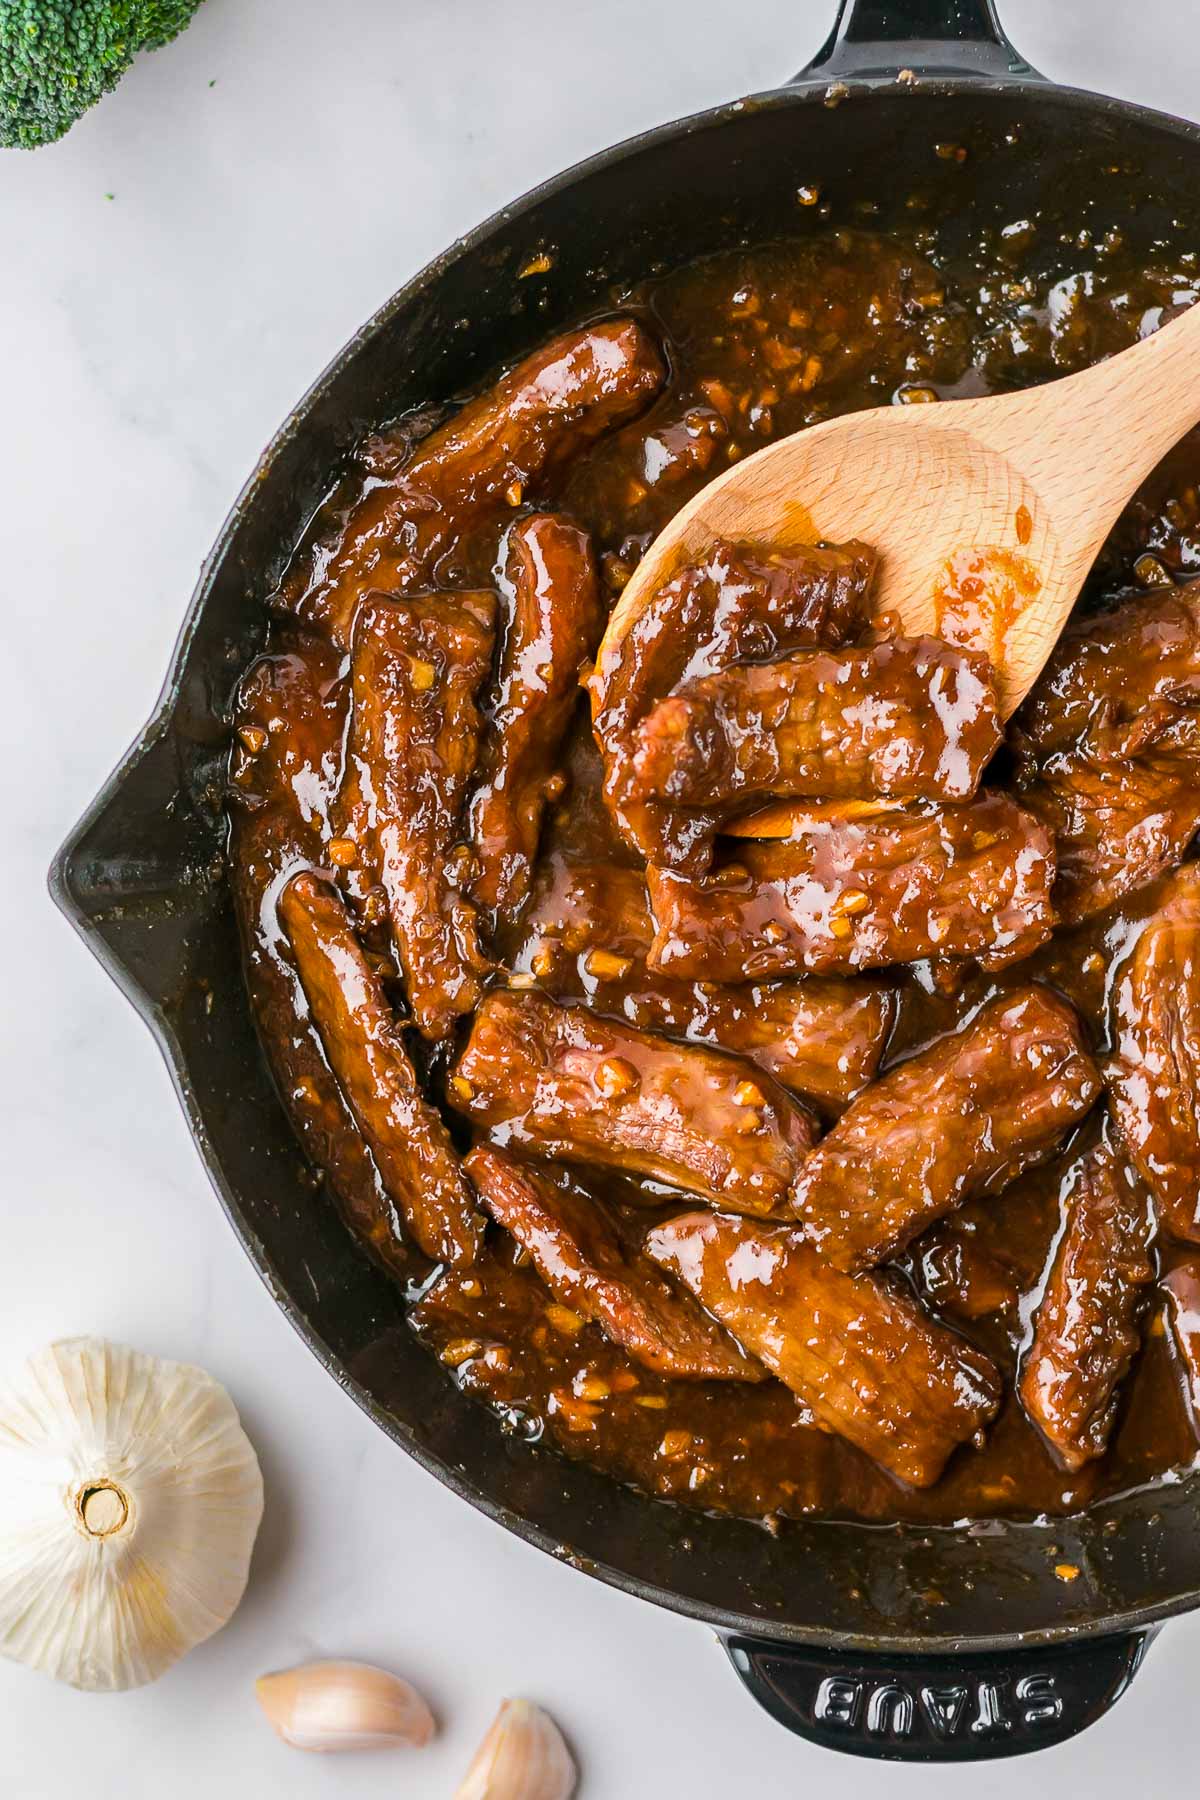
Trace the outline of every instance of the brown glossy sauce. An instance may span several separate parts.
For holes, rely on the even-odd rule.
[[[518,1436],[544,1438],[655,1495],[765,1520],[805,1513],[945,1523],[970,1517],[1062,1513],[1194,1462],[1198,1449],[1179,1364],[1163,1326],[1164,1295],[1155,1295],[1107,1455],[1073,1475],[1058,1468],[1015,1397],[1012,1385],[1058,1230],[1063,1182],[1089,1124],[1050,1162],[990,1200],[971,1203],[913,1245],[894,1267],[935,1315],[991,1355],[1006,1378],[1006,1401],[982,1445],[961,1448],[935,1487],[906,1490],[853,1447],[822,1430],[783,1385],[675,1382],[642,1367],[551,1296],[511,1241],[493,1227],[483,1261],[446,1277],[423,1302],[430,1266],[414,1253],[407,1277],[413,1326],[463,1389],[487,1402]],[[648,412],[583,450],[558,486],[554,505],[592,534],[609,605],[654,535],[706,479],[775,436],[860,406],[996,391],[1064,373],[1134,341],[1146,320],[1198,284],[1195,258],[1147,270],[1097,252],[1051,283],[1020,275],[1011,246],[1030,242],[1015,225],[968,266],[942,266],[937,233],[928,228],[906,243],[849,232],[722,255],[653,283],[620,304],[650,321],[668,348],[671,378]],[[252,993],[267,1050],[289,1075],[282,1095],[305,1145],[354,1220],[379,1207],[378,1177],[337,1092],[281,944],[272,898],[292,868],[328,860],[330,801],[338,776],[329,756],[306,757],[300,690],[285,681],[258,711],[241,715],[242,732],[295,737],[287,773],[305,825],[271,809],[235,814],[234,859]],[[1105,1054],[1107,987],[1134,925],[1156,902],[1153,886],[997,976],[926,966],[887,975],[899,1002],[885,1067],[951,1028],[989,996],[1041,979],[1076,1005],[1095,1054]],[[1200,572],[1200,435],[1175,452],[1118,525],[1085,604],[1121,587]],[[613,944],[609,960],[521,924],[499,934],[497,951],[522,984],[660,1029],[668,1006],[641,964]],[[569,781],[543,826],[539,881],[551,881],[575,864],[637,866],[613,829],[601,796],[599,759],[582,705],[564,762]],[[1019,556],[999,565],[951,567],[941,599],[943,625],[1001,644],[1009,609],[1036,578]],[[465,533],[441,558],[438,586],[490,585],[499,540],[496,528]],[[650,1222],[681,1204],[654,1184],[593,1171],[589,1186]],[[344,718],[347,676],[341,656],[323,647],[319,705]],[[273,627],[271,652],[311,651],[315,639],[292,620]],[[1189,1293],[1186,1255],[1160,1242],[1160,1268],[1180,1267],[1173,1292]],[[340,482],[337,505],[372,479],[370,456]],[[451,1047],[420,1052],[425,1076],[440,1081]],[[391,982],[385,940],[366,943]],[[234,785],[252,791],[254,773],[235,769]],[[514,514],[540,498],[514,494]],[[459,1119],[451,1124],[462,1147],[470,1136]]]

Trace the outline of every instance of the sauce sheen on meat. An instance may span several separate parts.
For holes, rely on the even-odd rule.
[[[1047,940],[1054,925],[1051,895],[1055,866],[1053,838],[1040,821],[1005,794],[986,791],[960,807],[895,807],[873,802],[814,803],[789,808],[789,836],[779,841],[732,840],[708,876],[696,880],[662,868],[648,871],[650,900],[657,928],[647,959],[664,976],[732,982],[805,972],[828,974],[881,968],[929,957],[975,957],[983,968],[998,968],[1027,956]]]
[[[811,1116],[764,1072],[741,1060],[697,1044],[682,1045],[596,1015],[582,1007],[563,1007],[537,994],[496,992],[487,996],[475,1015],[470,1035],[448,1084],[453,1103],[477,1124],[537,1155],[629,1171],[759,1216],[783,1216],[791,1181],[815,1139]]]
[[[1200,1461],[1195,834],[1200,808],[1200,432],[1182,441],[1124,512],[1051,660],[1002,738],[989,662],[966,614],[923,641],[897,637],[870,544],[819,542],[819,503],[799,494],[782,542],[701,542],[593,668],[606,620],[658,531],[719,472],[769,441],[856,408],[1008,390],[1088,366],[1169,319],[1200,282],[1169,221],[1148,263],[1092,232],[1004,217],[964,248],[958,167],[931,157],[930,185],[888,233],[847,225],[834,192],[791,241],[724,252],[607,297],[539,344],[540,303],[554,316],[559,275],[516,287],[511,362],[464,397],[414,388],[406,371],[337,469],[282,571],[247,570],[247,595],[267,594],[266,649],[241,676],[231,713],[229,874],[254,1015],[279,1096],[310,1166],[297,1165],[296,1216],[323,1246],[343,1227],[392,1282],[397,1319],[362,1348],[354,1373],[386,1383],[400,1314],[451,1381],[517,1439],[538,1440],[665,1501],[767,1522],[810,1515],[937,1527],[972,1518],[1070,1515]]]
[[[918,1236],[922,1230],[970,1198],[1000,1191],[1025,1169],[1050,1154],[1071,1127],[1085,1117],[1100,1090],[1100,1079],[1070,1008],[1044,988],[1031,988],[992,1000],[965,1027],[891,1070],[857,1099],[798,1172],[792,1202],[809,1238],[834,1265],[853,1272],[883,1262]]]

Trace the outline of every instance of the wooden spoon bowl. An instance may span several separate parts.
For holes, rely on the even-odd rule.
[[[786,437],[730,467],[685,505],[649,548],[612,614],[599,655],[597,669],[614,668],[623,637],[663,585],[722,538],[776,548],[860,538],[880,553],[877,612],[896,616],[908,633],[933,632],[990,655],[997,671],[1002,710],[1007,717],[1029,690],[1054,646],[1101,545],[1129,497],[1175,441],[1200,419],[1200,304],[1126,352],[1072,376],[1015,394],[935,405],[885,407],[840,417]]]

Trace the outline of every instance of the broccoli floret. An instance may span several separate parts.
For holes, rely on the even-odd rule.
[[[186,26],[201,0],[0,0],[0,145],[32,148],[60,138],[88,108],[115,86],[140,49],[163,46]]]

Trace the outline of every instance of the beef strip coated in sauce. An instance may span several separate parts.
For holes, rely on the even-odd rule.
[[[683,1380],[760,1381],[766,1374],[703,1311],[689,1292],[674,1289],[606,1204],[564,1179],[558,1179],[483,1145],[470,1154],[465,1166],[486,1208],[529,1255],[546,1285],[565,1306],[598,1324],[611,1341],[625,1348],[638,1362],[661,1374]]]
[[[1113,994],[1112,1029],[1115,1053],[1106,1072],[1114,1114],[1125,1148],[1154,1195],[1162,1225],[1179,1238],[1200,1243],[1200,864],[1190,862],[1170,879],[1157,910],[1145,921],[1126,965],[1118,973]]]
[[[334,815],[340,842],[352,857],[346,882],[368,922],[385,908],[414,1018],[423,1034],[435,1040],[448,1034],[458,1017],[474,1008],[490,965],[479,944],[477,914],[458,888],[464,871],[453,866],[465,793],[475,764],[482,723],[475,698],[491,666],[495,605],[493,595],[482,592],[458,595],[421,595],[399,600],[372,594],[359,609],[352,653],[352,719],[344,779]]]
[[[279,835],[295,856],[315,854],[320,846],[338,777],[348,695],[338,656],[319,639],[310,638],[299,648],[257,658],[242,677],[234,702],[234,736],[229,787],[235,823],[244,819],[247,811],[274,813]]]
[[[653,1258],[684,1283],[741,1344],[760,1359],[809,1407],[820,1424],[851,1442],[902,1481],[921,1488],[936,1482],[954,1448],[981,1431],[998,1409],[1001,1379],[986,1356],[924,1315],[913,1299],[874,1275],[849,1275],[832,1268],[794,1228],[768,1226],[731,1216],[694,1213],[672,1219],[649,1233],[646,1248]]]
[[[282,929],[277,916],[278,891],[290,872],[324,860],[323,842],[341,765],[341,748],[348,707],[348,684],[340,670],[340,658],[325,641],[311,637],[300,648],[260,658],[242,678],[235,704],[235,746],[231,775],[231,881],[256,1018],[275,1081],[297,1134],[314,1164],[326,1173],[347,1230],[390,1272],[405,1280],[412,1274],[413,1256],[369,1151],[311,1025],[298,1016],[295,974],[282,955]]]
[[[645,858],[672,866],[704,867],[716,819],[681,816],[676,809],[635,794],[633,763],[639,724],[656,701],[670,694],[679,683],[715,673],[745,661],[764,661],[810,645],[835,647],[862,634],[869,621],[869,596],[875,568],[875,553],[861,543],[770,552],[718,540],[703,560],[685,567],[655,595],[614,648],[603,649],[590,684],[595,735],[605,762],[605,798],[625,842]]]
[[[480,756],[479,785],[471,801],[470,814],[476,865],[470,885],[471,897],[492,923],[515,920],[527,899],[545,805],[563,789],[558,756],[578,698],[578,677],[600,634],[602,616],[593,557],[587,535],[563,518],[538,513],[520,521],[508,534],[505,550],[512,608],[504,638],[497,695]]]
[[[1182,860],[1200,823],[1200,757],[1191,768],[1174,758],[1165,766],[1152,758],[1136,759],[1124,766],[1096,767],[1086,759],[1064,757],[1047,779],[1020,784],[1020,797],[1054,834],[1059,875],[1053,897],[1058,919],[1066,926],[1078,924],[1159,877]]]
[[[1054,903],[1063,923],[1075,924],[1159,876],[1181,860],[1200,823],[1200,583],[1179,591],[1162,590],[1068,625],[1037,684],[1014,719],[1010,735],[1016,754],[1016,781],[1023,798],[1056,834],[1059,870]]]
[[[734,982],[807,972],[824,974],[882,967],[928,957],[975,957],[985,969],[997,968],[1028,955],[1049,938],[1054,922],[1050,899],[1055,866],[1052,838],[1035,817],[1003,793],[985,790],[966,806],[901,808],[868,802],[797,804],[790,808],[790,838],[730,843],[708,878],[693,879],[653,867],[647,877],[656,930],[649,965],[665,977]]]
[[[836,799],[969,800],[1002,737],[992,669],[986,658],[931,637],[888,636],[861,647],[800,652],[770,663],[739,666],[689,682],[655,705],[637,727],[630,788],[636,798],[720,811],[724,817],[771,797],[805,796]]]
[[[621,555],[618,544],[632,553],[653,538],[656,518],[673,512],[703,484],[730,445],[730,424],[722,412],[697,392],[669,385],[636,420],[609,434],[582,463],[577,463],[561,486],[561,501],[564,511],[617,522],[623,533],[610,552],[606,577],[614,592],[620,591],[638,557]]]
[[[636,458],[638,483],[648,490],[670,490],[708,472],[729,436],[729,424],[720,409],[696,400],[670,397],[641,425],[624,428],[631,436],[636,432],[639,438]],[[627,499],[636,499],[625,476]]]
[[[287,882],[280,899],[280,917],[290,943],[300,983],[334,1075],[375,1160],[386,1191],[421,1249],[436,1260],[470,1264],[482,1246],[483,1221],[440,1115],[423,1096],[378,977],[364,955],[341,897],[331,883],[311,872],[302,872]]]
[[[907,1264],[919,1295],[938,1311],[949,1310],[967,1319],[980,1319],[1017,1307],[1021,1290],[1014,1272],[974,1239],[972,1232],[958,1228],[958,1217],[935,1226],[911,1245]]]
[[[370,480],[331,531],[298,553],[282,582],[275,603],[348,648],[358,603],[367,590],[403,591],[437,583],[440,562],[465,532],[484,523],[552,475],[564,461],[645,406],[665,380],[662,354],[645,328],[632,319],[616,319],[568,332],[543,345],[419,444],[399,473]]]
[[[1076,1470],[1105,1453],[1117,1410],[1120,1386],[1140,1345],[1139,1316],[1155,1273],[1150,1251],[1153,1236],[1145,1193],[1105,1136],[1078,1161],[1064,1188],[1062,1226],[1034,1322],[1033,1340],[1023,1359],[1019,1388],[1022,1404],[1063,1467]]]
[[[814,1138],[808,1113],[761,1070],[743,1061],[694,1044],[680,1044],[595,1015],[581,1007],[563,1007],[538,994],[495,991],[484,999],[473,1019],[470,1036],[448,1085],[452,1103],[501,1143],[511,1143],[542,1157],[631,1171],[737,1210],[768,1217],[786,1212],[788,1189]]]
[[[1068,1129],[1086,1115],[1101,1088],[1098,1073],[1083,1044],[1076,1016],[1068,1005],[1045,988],[1031,987],[992,999],[962,1028],[894,1068],[864,1091],[799,1170],[792,1201],[810,1239],[837,1268],[854,1272],[884,1261],[919,1235],[928,1225],[972,1197],[994,1192],[1052,1152]]]
[[[594,1010],[623,1017],[640,1028],[691,1039],[747,1058],[824,1112],[841,1110],[875,1075],[897,1013],[898,997],[894,988],[867,979],[808,979],[731,985],[673,980],[648,970],[646,961],[654,935],[642,872],[616,866],[552,861],[544,872],[527,918],[525,940],[514,961],[518,970],[535,967],[540,983],[557,998],[582,993]]]

